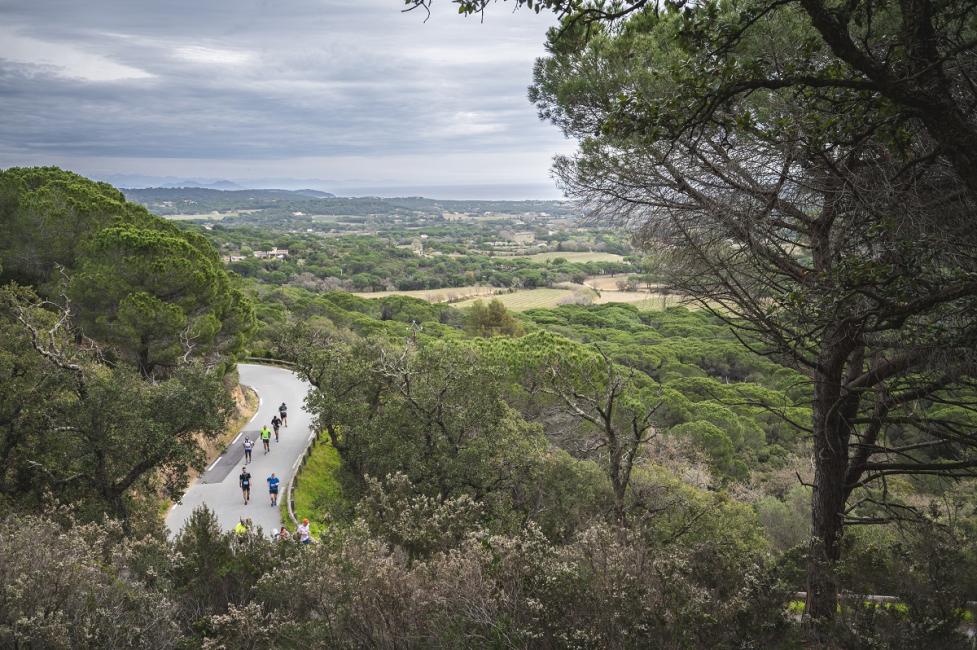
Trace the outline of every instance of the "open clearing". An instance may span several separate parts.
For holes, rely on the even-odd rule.
[[[239,209],[220,212],[216,211],[205,213],[195,213],[163,215],[162,218],[175,221],[196,221],[200,220],[213,221],[219,221],[225,218],[230,218],[237,217],[243,214],[248,214],[261,211],[257,209]]]
[[[565,259],[569,262],[595,262],[606,261],[619,262],[623,260],[623,256],[616,254],[601,252],[546,252],[527,255],[515,255],[511,257],[543,262],[554,259],[561,258]]]
[[[398,295],[412,297],[434,303],[453,302],[481,296],[490,296],[505,289],[488,286],[464,286],[450,288],[401,291],[361,292],[352,292],[358,297],[370,299],[381,298]]]
[[[680,304],[681,300],[679,296],[640,292],[602,291],[599,297],[592,291],[554,288],[520,290],[491,297],[499,300],[509,309],[516,312],[539,308],[550,308],[559,306],[563,300],[577,296],[589,298],[593,304],[622,303],[635,304],[639,309],[656,310]],[[471,306],[478,298],[473,298],[452,304],[459,308]]]
[[[637,277],[633,274],[612,274],[614,275],[592,276],[587,278],[583,283],[587,286],[601,291],[610,290],[618,290],[618,282],[627,282],[628,278]],[[640,290],[646,290],[644,283],[639,283]]]
[[[493,297],[501,302],[509,309],[513,311],[524,311],[529,309],[554,307],[558,305],[561,299],[575,295],[573,290],[566,289],[542,288],[534,289],[519,290],[511,293],[501,294]],[[469,299],[452,305],[461,308],[470,306],[478,299]]]
[[[620,303],[634,304],[641,309],[661,309],[681,303],[681,296],[640,291],[630,292],[615,290],[605,290],[595,291],[589,279],[586,285],[565,284],[554,288],[525,289],[509,292],[502,288],[487,286],[469,286],[440,289],[401,291],[367,292],[354,292],[353,295],[368,299],[374,299],[397,295],[409,296],[434,303],[451,303],[453,307],[463,308],[471,306],[476,300],[498,299],[509,309],[515,311],[523,311],[536,308],[549,308],[558,306],[566,299],[577,297],[590,300],[593,304]],[[611,285],[616,286],[616,280],[625,277],[619,275]]]
[[[674,294],[664,294],[644,292],[601,291],[601,295],[593,300],[594,304],[621,303],[633,304],[643,310],[657,310],[682,304],[682,297]]]

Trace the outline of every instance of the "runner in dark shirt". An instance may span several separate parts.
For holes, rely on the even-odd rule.
[[[251,474],[247,471],[246,467],[242,467],[242,471],[239,477],[239,484],[242,490],[245,505],[248,504],[250,497],[250,490]]]

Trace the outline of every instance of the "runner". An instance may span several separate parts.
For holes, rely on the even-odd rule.
[[[254,444],[249,438],[250,437],[245,437],[244,444],[243,442],[246,464],[250,463],[252,459],[252,452]]]
[[[301,524],[297,528],[297,534],[298,534],[300,543],[305,544],[310,544],[311,542],[310,529],[309,525],[309,521],[306,517]]]
[[[250,488],[251,474],[247,471],[246,467],[242,467],[242,471],[239,477],[239,484],[242,490],[245,505],[248,504],[250,497]]]
[[[247,526],[245,523],[245,518],[242,516],[239,521],[239,523],[235,526],[234,531],[239,537],[244,535],[248,531]]]
[[[260,435],[262,442],[265,454],[269,453],[270,449],[270,445],[271,431],[267,426],[263,426],[260,432]]]
[[[271,423],[274,431],[276,443],[279,441],[279,430],[282,423],[281,419],[276,415],[272,418]]]
[[[277,503],[280,479],[273,473],[266,479],[268,483],[271,505],[276,507]]]
[[[287,407],[284,401],[279,407],[279,413],[283,424],[287,429]]]

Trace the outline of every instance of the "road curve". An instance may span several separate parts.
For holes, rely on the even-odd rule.
[[[284,499],[285,488],[312,435],[311,417],[304,409],[304,399],[311,387],[288,370],[266,365],[239,364],[238,369],[241,383],[254,389],[260,400],[257,413],[227,448],[188,489],[181,499],[168,511],[165,522],[172,536],[180,531],[194,509],[204,504],[216,513],[222,529],[231,530],[243,516],[249,518],[269,535],[282,525],[279,507],[271,507],[266,479],[273,471],[280,480],[279,498]],[[252,462],[247,466],[252,478],[251,501],[244,505],[238,477],[244,464],[243,440],[246,436],[258,441],[258,432],[265,423],[271,428],[270,422],[282,401],[288,405],[288,427],[281,427],[279,443],[272,436],[270,453],[264,454],[259,440],[255,445]]]

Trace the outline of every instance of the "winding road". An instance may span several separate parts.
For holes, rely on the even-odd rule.
[[[303,403],[310,386],[288,370],[267,365],[239,364],[238,369],[241,383],[254,389],[259,397],[259,408],[255,415],[228,447],[189,488],[180,501],[173,505],[164,520],[172,536],[180,531],[195,508],[205,505],[215,512],[222,529],[231,530],[242,517],[249,518],[269,535],[282,525],[279,507],[271,507],[266,479],[273,471],[281,481],[279,496],[284,501],[287,484],[297,466],[312,435],[310,415],[304,411]],[[276,443],[272,435],[270,454],[263,453],[257,432],[266,424],[271,428],[271,419],[283,401],[288,405],[288,427],[280,428],[280,441]],[[247,467],[252,476],[251,501],[244,505],[238,477],[244,464],[243,440],[247,436],[256,442],[251,462]]]

